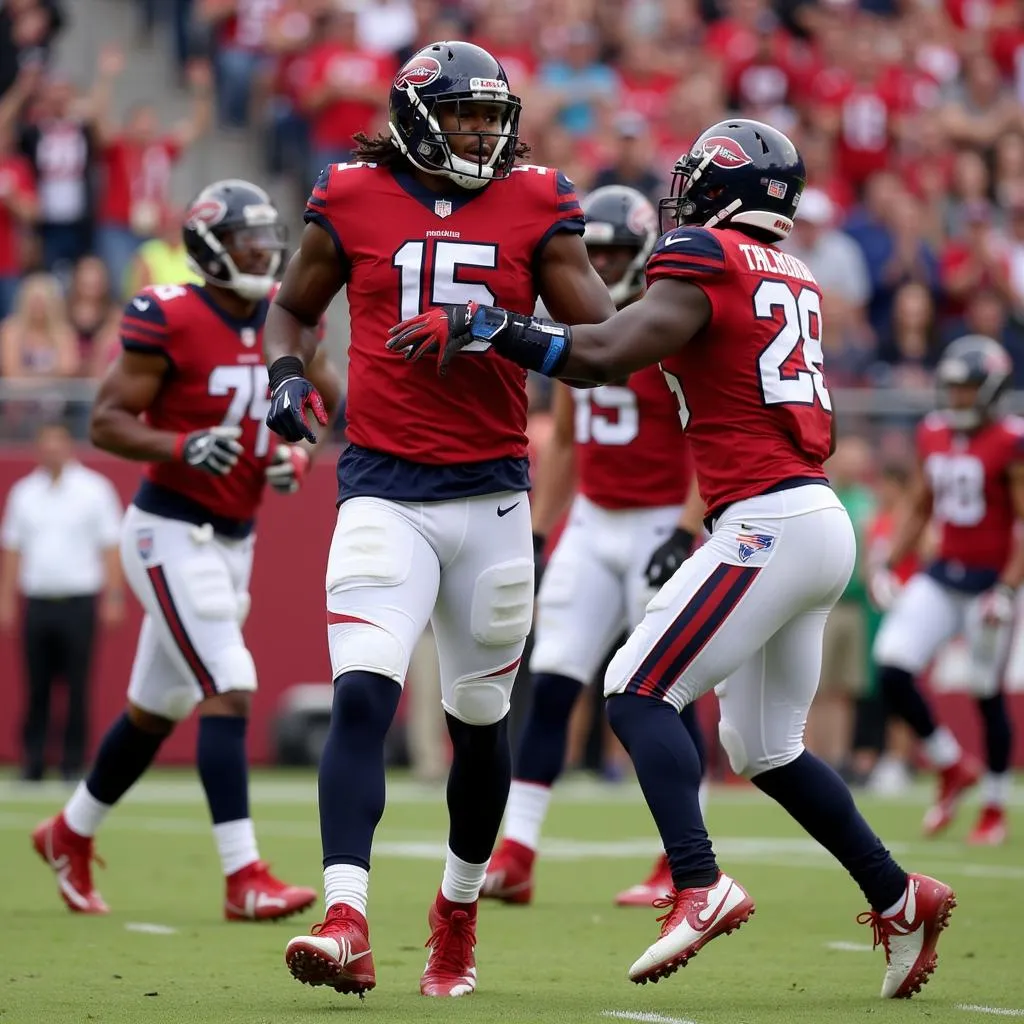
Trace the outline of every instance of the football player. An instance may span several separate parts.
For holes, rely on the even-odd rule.
[[[326,167],[309,198],[302,241],[271,310],[264,344],[273,387],[269,426],[288,440],[314,437],[306,412],[318,402],[306,371],[315,350],[308,333],[340,288],[346,287],[352,323],[347,405],[349,446],[339,460],[339,512],[326,572],[329,647],[335,688],[332,720],[320,767],[320,810],[327,916],[312,932],[289,942],[285,961],[298,980],[360,994],[374,987],[375,977],[366,913],[371,844],[385,802],[384,739],[397,707],[411,652],[429,620],[438,646],[443,706],[454,753],[447,790],[450,819],[448,850],[440,889],[429,911],[429,957],[419,985],[424,996],[461,996],[476,989],[475,932],[478,898],[507,799],[512,767],[507,728],[509,697],[533,618],[534,576],[527,452],[525,371],[478,344],[443,378],[384,349],[388,328],[396,321],[449,302],[495,302],[529,314],[539,298],[562,320],[596,322],[615,312],[607,290],[586,256],[583,215],[572,183],[556,169],[523,164],[518,132],[520,105],[499,62],[474,44],[447,40],[420,49],[398,72],[390,93],[388,135],[360,138],[355,162]]]
[[[276,443],[267,428],[268,374],[262,359],[261,336],[284,246],[284,230],[275,207],[262,189],[243,180],[224,180],[205,187],[191,204],[183,232],[189,263],[205,284],[146,287],[127,304],[121,326],[122,351],[101,385],[91,417],[92,443],[121,457],[148,463],[143,480],[123,521],[121,552],[126,577],[145,612],[128,690],[128,707],[106,733],[90,772],[57,816],[41,824],[32,835],[35,849],[57,873],[59,892],[72,912],[107,913],[107,907],[92,882],[93,837],[113,807],[146,770],[175,725],[199,706],[197,761],[226,881],[225,915],[230,921],[286,917],[315,903],[315,890],[279,882],[260,858],[248,805],[246,723],[258,675],[242,634],[254,548],[254,520],[267,484],[284,494],[298,490],[310,459],[303,447]],[[310,371],[329,411],[337,405],[341,387],[334,371],[322,357]]]
[[[720,738],[733,769],[777,801],[850,872],[872,907],[861,919],[871,923],[888,959],[882,997],[907,997],[920,989],[936,966],[935,945],[956,901],[951,887],[925,876],[904,873],[863,819],[838,774],[803,748],[804,723],[819,680],[825,619],[850,578],[855,558],[855,531],[822,470],[836,439],[831,400],[822,371],[821,292],[806,265],[775,247],[790,231],[805,181],[804,162],[788,137],[759,121],[727,120],[708,128],[675,165],[671,195],[661,202],[668,228],[648,260],[645,296],[600,324],[574,327],[473,303],[434,308],[394,328],[389,347],[411,359],[436,350],[440,370],[466,359],[458,350],[484,341],[517,365],[562,378],[608,382],[657,362],[678,401],[712,532],[709,540],[691,556],[649,604],[644,619],[611,661],[604,680],[609,720],[630,755],[668,856],[674,884],[658,939],[628,970],[638,984],[670,975],[713,939],[740,926],[755,911],[751,896],[717,865],[699,807],[700,762],[677,710],[716,686],[720,704]]]
[[[567,524],[544,573],[538,596],[535,644],[530,662],[533,701],[521,738],[506,812],[505,837],[490,862],[482,895],[517,904],[530,903],[533,890],[533,867],[553,785],[563,768],[570,715],[582,688],[592,681],[611,639],[640,623],[648,600],[691,552],[704,508],[695,489],[675,400],[656,367],[649,367],[619,383],[586,390],[557,385],[553,400],[554,434],[539,463],[532,500],[533,531],[539,548],[569,504],[578,478],[578,490]],[[612,184],[590,193],[581,204],[587,219],[584,240],[591,260],[619,309],[642,295],[646,262],[657,239],[657,215],[651,203],[635,189]],[[666,857],[661,857],[647,880],[618,894],[617,904],[647,906],[673,888]],[[704,746],[692,703],[682,711],[700,753]],[[690,492],[694,498],[680,522],[680,510]],[[681,451],[678,462],[664,458],[673,448]]]
[[[983,807],[968,842],[993,845],[1005,841],[1012,731],[1001,683],[1011,646],[1017,591],[1024,579],[1024,548],[1019,527],[1024,514],[1024,420],[1001,414],[998,403],[1010,384],[1013,366],[1009,354],[992,338],[970,334],[949,344],[935,372],[945,407],[922,420],[917,439],[919,463],[911,493],[909,514],[904,516],[894,536],[886,567],[872,580],[875,595],[894,594],[893,571],[916,548],[930,520],[939,528],[937,560],[913,577],[898,594],[877,635],[873,653],[889,711],[903,718],[921,740],[925,753],[939,774],[939,794],[923,820],[926,835],[935,835],[950,825],[961,796],[981,778],[981,764],[963,751],[947,727],[938,726],[915,680],[949,639],[963,632],[971,659],[971,683],[984,728],[988,767],[982,784]]]

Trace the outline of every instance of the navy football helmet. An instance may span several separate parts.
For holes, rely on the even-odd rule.
[[[646,262],[658,238],[658,220],[653,206],[643,194],[632,188],[619,185],[610,185],[596,189],[584,198],[581,205],[585,215],[586,226],[583,238],[588,250],[609,246],[621,247],[635,253],[616,281],[605,280],[615,306],[620,308],[638,296],[643,291]]]
[[[958,430],[974,430],[981,426],[983,422],[998,415],[1000,400],[1008,390],[1012,374],[1012,360],[1006,349],[991,337],[973,334],[960,337],[949,344],[942,354],[936,370],[936,378],[943,415],[951,427]],[[948,388],[957,386],[972,386],[977,388],[972,405],[967,407],[953,405]]]
[[[441,41],[422,48],[399,70],[392,85],[389,104],[389,129],[393,143],[416,168],[427,173],[447,177],[463,189],[479,189],[490,181],[507,177],[512,170],[518,138],[521,103],[519,97],[511,94],[507,77],[502,65],[484,49],[464,41]],[[501,107],[500,123],[494,132],[445,131],[441,128],[439,114],[449,104],[458,114],[459,104],[473,102],[492,104]],[[450,140],[456,136],[475,136],[480,142],[479,157],[469,159],[455,155]],[[489,155],[483,154],[484,139],[494,145]]]
[[[228,179],[209,184],[189,203],[183,227],[183,239],[189,267],[209,284],[233,291],[241,297],[254,302],[266,297],[274,283],[285,250],[287,233],[278,211],[267,193],[255,184],[240,179]]]
[[[794,144],[781,132],[764,123],[745,119],[730,119],[714,125],[703,132],[688,153],[679,158],[674,166],[671,194],[660,201],[661,229],[666,231],[680,225],[749,228],[752,236],[774,242],[785,239],[791,231],[798,203],[806,182],[804,163]]]

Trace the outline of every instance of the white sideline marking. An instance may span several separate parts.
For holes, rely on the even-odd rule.
[[[825,943],[826,948],[838,951],[849,952],[873,952],[873,947],[868,944],[856,943],[844,941],[833,941]]]
[[[1001,1008],[972,1004],[955,1004],[957,1009],[969,1012],[979,1013],[1002,1016],[1019,1017],[1024,1017],[1024,1009]]]
[[[608,1010],[602,1012],[601,1016],[624,1020],[642,1022],[646,1024],[698,1024],[691,1019],[665,1016],[648,1012],[637,1012]]]
[[[177,929],[172,927],[154,923],[138,922],[127,922],[124,926],[127,931],[158,935],[171,935],[177,933]]]

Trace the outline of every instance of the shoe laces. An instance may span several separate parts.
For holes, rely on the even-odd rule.
[[[446,916],[442,917],[425,944],[431,951],[432,968],[446,974],[461,977],[465,972],[472,958],[475,945],[475,923],[466,911],[456,910]]]
[[[310,935],[318,935],[328,927],[340,925],[343,922],[347,922],[353,920],[348,908],[343,904],[334,904],[328,910],[324,920],[310,927]]]
[[[652,902],[652,908],[661,909],[667,908],[666,913],[656,919],[656,923],[662,923],[661,934],[663,937],[669,929],[670,931],[671,920],[680,904],[683,893],[679,890],[674,889],[665,896],[657,898]]]
[[[892,931],[887,925],[883,916],[879,911],[869,910],[859,914],[856,919],[857,924],[871,924],[873,932],[873,949],[882,944],[887,956],[889,953],[889,937]]]

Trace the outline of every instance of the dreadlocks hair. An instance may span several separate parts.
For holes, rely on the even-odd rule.
[[[379,133],[372,138],[362,131],[352,136],[358,145],[353,154],[354,160],[373,163],[392,169],[400,167],[407,163],[407,159],[394,144],[390,136]],[[524,143],[518,142],[514,151],[516,159],[522,160],[529,156],[532,148]]]

